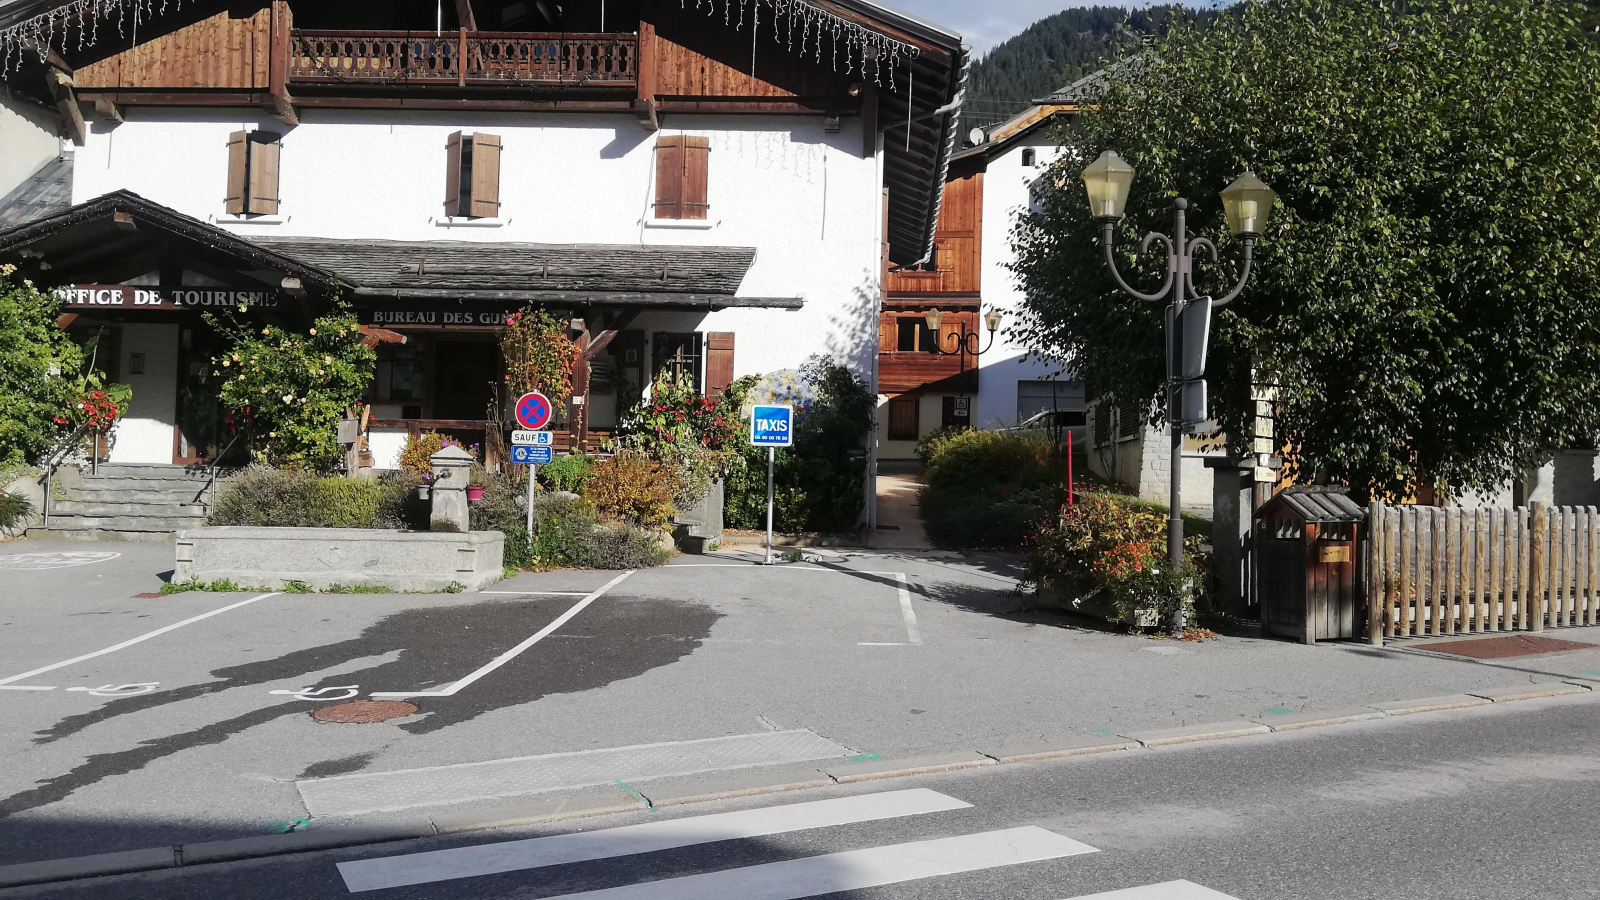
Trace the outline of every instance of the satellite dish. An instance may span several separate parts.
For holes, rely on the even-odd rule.
[[[983,144],[985,140],[985,134],[982,128],[975,127],[970,130],[968,137],[969,143],[974,146]]]

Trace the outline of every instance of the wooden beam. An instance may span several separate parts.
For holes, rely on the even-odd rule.
[[[648,132],[655,132],[659,130],[659,121],[657,103],[654,99],[646,98],[641,98],[634,101],[634,112],[641,126]]]
[[[607,346],[620,332],[632,324],[639,314],[639,310],[631,309],[625,311],[611,322],[606,324],[605,329],[597,336],[592,339],[585,351],[586,358],[591,359]]]
[[[459,26],[469,31],[477,31],[478,27],[476,23],[470,0],[455,0],[455,4]]]
[[[46,74],[50,90],[62,119],[68,135],[76,146],[81,147],[86,144],[87,127],[73,89],[73,75],[51,67]]]
[[[262,105],[269,115],[287,125],[294,126],[299,124],[297,114],[287,88],[292,46],[292,14],[287,0],[274,0],[271,7],[268,96]]]
[[[577,338],[579,353],[573,365],[571,378],[572,396],[569,411],[569,431],[573,434],[574,445],[579,452],[586,450],[586,442],[588,435],[588,429],[590,390],[590,350],[591,336],[585,319],[583,329]]]
[[[125,120],[118,106],[114,101],[103,98],[94,100],[94,106],[98,114],[111,122],[121,123]]]

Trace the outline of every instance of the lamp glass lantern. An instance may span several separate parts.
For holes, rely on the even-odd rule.
[[[1259,235],[1263,231],[1269,219],[1276,196],[1274,192],[1248,169],[1220,193],[1231,232],[1236,236]]]
[[[930,331],[937,333],[939,329],[943,314],[939,309],[935,308],[930,310],[925,314],[924,319],[927,326]]]
[[[1113,150],[1106,150],[1083,170],[1082,176],[1087,192],[1093,217],[1099,219],[1122,219],[1135,170]]]
[[[984,315],[984,319],[987,330],[991,333],[995,332],[998,328],[1001,322],[1002,315],[997,309],[992,309]]]

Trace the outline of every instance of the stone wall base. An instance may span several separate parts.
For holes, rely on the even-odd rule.
[[[173,582],[229,580],[242,586],[276,588],[294,580],[320,590],[334,585],[386,587],[396,591],[439,591],[457,583],[472,591],[487,586],[502,578],[504,537],[500,532],[449,533],[359,529],[222,526],[182,530],[177,533]]]

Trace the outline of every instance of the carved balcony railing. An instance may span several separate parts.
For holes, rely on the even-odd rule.
[[[478,32],[448,32],[441,34],[405,32],[305,30],[293,30],[289,70],[291,83],[343,83],[381,85],[455,85],[459,86],[556,85],[632,86],[636,79],[637,39],[634,34]]]

